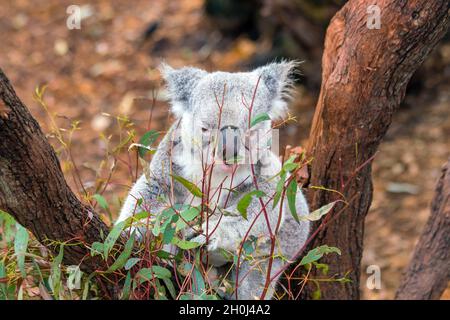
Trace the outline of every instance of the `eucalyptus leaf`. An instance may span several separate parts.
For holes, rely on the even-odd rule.
[[[156,140],[158,138],[159,134],[157,131],[153,130],[148,130],[140,139],[138,145],[141,145],[138,150],[139,155],[142,159],[148,151],[148,147],[153,144]]]
[[[112,272],[123,267],[127,261],[130,256],[131,255],[134,244],[135,238],[135,233],[133,232],[130,237],[127,241],[125,245],[123,250],[119,256],[115,261],[109,268],[106,272]]]
[[[26,254],[29,239],[29,235],[27,230],[24,227],[17,223],[16,226],[16,234],[14,244],[14,249],[17,259],[18,266],[22,276],[24,278],[26,277],[25,264],[25,252]]]
[[[189,222],[195,219],[200,213],[200,212],[199,208],[195,207],[192,207],[180,212],[180,219],[177,221],[176,230],[177,231],[184,229],[187,225],[186,222]]]
[[[164,279],[170,279],[171,277],[171,272],[166,268],[159,266],[154,265],[150,268],[143,268],[136,273],[136,278],[137,278],[141,279],[141,283],[143,281],[151,281],[155,278]]]
[[[106,200],[102,195],[98,194],[94,194],[92,197],[95,199],[100,206],[100,207],[104,209],[108,209],[109,207]]]
[[[171,174],[171,175],[174,179],[180,183],[192,194],[197,197],[201,198],[203,195],[203,194],[199,188],[193,183],[180,176]]]
[[[291,155],[288,160],[287,159],[283,165],[282,170],[285,172],[290,172],[296,169],[299,165],[300,164],[295,162],[297,155]]]
[[[118,223],[114,225],[114,226],[110,232],[107,236],[104,242],[103,250],[104,258],[108,257],[110,251],[111,251],[124,228],[126,224],[126,221],[122,221]]]
[[[194,270],[192,277],[192,282],[193,280],[192,286],[192,290],[195,295],[199,296],[203,294],[206,290],[205,282],[201,273],[198,269],[199,268],[195,267]]]
[[[259,198],[266,195],[263,191],[259,190],[254,190],[244,195],[239,201],[237,205],[237,209],[240,213],[243,218],[247,220],[247,210],[254,196],[255,197]]]
[[[178,221],[179,217],[178,215],[173,215],[173,216],[170,221],[164,229],[163,234],[163,244],[169,244],[172,240],[174,237],[176,230],[176,222]]]
[[[162,279],[169,292],[169,293],[172,298],[172,299],[176,300],[177,295],[176,292],[175,288],[171,280],[169,279],[164,278]]]
[[[93,242],[91,246],[91,250],[90,253],[92,257],[96,256],[97,255],[101,255],[103,257],[104,246],[103,243],[97,242]]]
[[[325,205],[306,216],[301,216],[302,220],[316,221],[320,219],[321,219],[321,217],[329,213],[337,202],[339,202],[340,201],[335,201]]]
[[[81,271],[79,266],[77,265],[72,265],[67,267],[68,278],[66,283],[69,290],[80,289],[80,284],[82,275],[82,271]]]
[[[297,212],[296,205],[297,187],[297,183],[295,179],[292,179],[288,185],[287,189],[286,190],[286,195],[290,212],[293,217],[296,221],[298,223],[300,222],[299,219]]]
[[[54,259],[51,265],[51,271],[49,280],[51,284],[51,287],[53,295],[58,300],[61,286],[61,264],[64,252],[64,247],[61,243],[59,253]]]
[[[277,181],[276,191],[275,195],[273,199],[273,208],[275,208],[280,200],[283,191],[284,185],[286,178],[286,172],[282,171],[280,174],[280,178],[278,182]]]
[[[159,236],[159,234],[164,233],[164,232],[166,228],[171,222],[173,218],[176,214],[175,210],[172,208],[168,208],[164,210],[159,214],[156,217],[154,225],[152,229],[152,232],[154,236]]]
[[[263,121],[271,120],[270,116],[266,113],[261,113],[252,118],[250,125],[250,127],[252,127],[259,123]]]
[[[335,253],[336,253],[341,256],[341,252],[340,249],[335,247],[331,247],[327,245],[322,245],[311,250],[304,256],[300,262],[300,265],[305,265],[316,261],[323,257],[324,254]]]
[[[129,271],[126,276],[122,292],[121,300],[125,300],[129,299],[131,290],[132,279],[131,278],[131,272]]]
[[[201,243],[192,241],[183,240],[175,237],[175,238],[172,239],[172,244],[173,244],[180,248],[180,249],[187,250],[191,249],[196,248],[202,245]]]
[[[141,260],[142,259],[138,258],[132,257],[134,258],[129,258],[125,264],[124,268],[126,269],[124,270],[130,270],[135,264]]]

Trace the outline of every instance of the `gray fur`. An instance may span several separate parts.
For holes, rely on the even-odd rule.
[[[142,209],[155,213],[160,212],[166,205],[158,195],[169,197],[173,194],[175,203],[190,203],[193,199],[184,187],[170,179],[170,174],[178,175],[197,184],[201,184],[203,159],[214,159],[206,144],[197,142],[203,128],[210,130],[219,127],[219,105],[224,101],[220,122],[220,127],[232,125],[244,131],[248,130],[249,115],[247,108],[251,103],[256,84],[259,80],[253,107],[252,117],[265,111],[274,119],[286,116],[286,98],[291,86],[289,77],[296,65],[294,62],[273,63],[250,72],[234,73],[218,72],[210,73],[194,68],[173,69],[167,66],[161,68],[170,93],[172,108],[179,120],[175,122],[159,146],[150,165],[150,181],[143,175],[132,188],[121,211],[118,221],[124,220]],[[268,260],[264,260],[270,252],[270,243],[268,226],[259,200],[254,197],[247,210],[248,220],[244,219],[235,207],[245,193],[255,190],[252,180],[250,164],[244,163],[238,166],[232,182],[231,174],[221,167],[214,167],[211,182],[212,190],[223,188],[210,201],[221,209],[208,219],[208,230],[213,230],[218,223],[217,230],[209,237],[209,241],[206,245],[210,264],[217,268],[230,263],[220,253],[221,248],[237,254],[241,242],[254,219],[259,214],[249,235],[258,238],[258,246],[253,256],[262,263],[244,261],[239,269],[238,299],[253,299],[260,296],[264,287]],[[305,243],[309,230],[309,222],[296,223],[289,211],[287,201],[283,201],[283,208],[272,270],[272,276],[284,265],[281,255],[291,262],[296,258],[295,254]],[[265,192],[267,196],[261,198],[265,204],[275,192],[278,179],[267,179],[278,173],[282,166],[278,157],[269,150],[262,148],[254,167],[259,189]],[[275,208],[270,201],[266,207],[268,220],[272,231],[276,228],[280,212],[279,203]],[[305,198],[299,189],[297,196],[297,212],[301,215],[307,215],[309,211]],[[184,236],[192,241],[205,243],[205,234],[196,235],[192,228],[186,231]],[[257,124],[257,129],[269,129],[271,125],[270,120]],[[271,283],[266,299],[272,298],[277,279]],[[143,198],[143,208],[136,208],[137,199]],[[235,188],[239,192],[228,194],[230,188]],[[221,216],[220,211],[226,210],[229,214]],[[206,232],[206,224],[201,227]],[[233,273],[229,279],[234,281]],[[227,297],[233,299],[234,295]]]

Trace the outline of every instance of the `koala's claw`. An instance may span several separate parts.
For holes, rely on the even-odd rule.
[[[200,245],[204,245],[206,242],[206,237],[202,234],[198,235],[193,238],[189,238],[191,239],[188,238],[188,240],[192,242],[196,242],[202,244]]]
[[[189,228],[184,231],[184,235],[186,240],[191,241],[194,237],[198,236],[198,232],[194,229],[193,228]]]
[[[213,251],[218,249],[219,243],[219,239],[216,237],[210,237],[208,242],[207,245],[207,251]],[[188,241],[200,243],[201,245],[205,245],[206,243],[206,239],[205,235],[201,234],[197,236]]]
[[[210,238],[207,246],[207,250],[211,252],[211,251],[215,251],[219,246],[219,239],[215,237],[211,237],[213,238]]]

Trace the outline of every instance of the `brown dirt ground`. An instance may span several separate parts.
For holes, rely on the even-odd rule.
[[[240,38],[231,43],[206,27],[208,23],[201,13],[201,0],[186,1],[140,0],[131,2],[101,0],[83,8],[90,16],[82,21],[81,30],[69,30],[66,26],[66,8],[73,3],[65,0],[35,1],[5,1],[0,8],[0,29],[2,33],[2,45],[0,49],[0,65],[13,83],[19,95],[43,127],[45,132],[51,132],[51,122],[43,109],[33,99],[33,93],[37,85],[47,84],[45,98],[49,109],[55,116],[59,127],[68,129],[72,121],[81,120],[80,129],[73,134],[71,151],[85,188],[91,192],[96,179],[108,176],[111,158],[107,158],[107,166],[101,167],[105,154],[105,144],[100,135],[110,136],[114,144],[119,140],[117,123],[111,115],[126,115],[134,124],[139,136],[149,128],[164,130],[170,122],[166,102],[157,100],[150,123],[149,117],[153,89],[160,87],[160,79],[155,67],[164,59],[174,66],[195,65],[210,70],[236,70],[241,60],[267,48],[267,43]],[[449,155],[450,145],[450,94],[448,81],[431,95],[410,95],[396,116],[374,162],[374,200],[367,219],[363,271],[372,263],[380,266],[382,273],[382,290],[366,290],[364,274],[362,284],[363,297],[369,299],[392,298],[400,278],[428,216],[435,183],[442,165]],[[305,143],[314,109],[315,98],[300,87],[298,96],[293,105],[293,112],[299,120],[284,129],[285,142],[292,144]],[[132,181],[127,163],[133,160],[123,153],[105,195],[115,209],[119,206],[119,198],[124,197]],[[49,134],[50,141],[59,150],[63,168],[71,186],[81,194],[81,189],[75,181],[67,152],[61,151],[60,144]],[[145,42],[141,36],[146,25],[162,17],[159,28]],[[448,59],[446,67],[440,70],[449,77],[450,46],[442,46],[440,54]],[[437,88],[432,78],[428,82],[428,88]],[[160,89],[159,96],[164,97],[164,90]],[[443,298],[450,299],[450,294],[446,293]]]

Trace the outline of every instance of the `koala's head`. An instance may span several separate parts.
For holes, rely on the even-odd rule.
[[[298,63],[290,60],[289,62],[272,63],[249,72],[230,73],[226,72],[215,72],[209,73],[203,70],[191,67],[175,69],[167,65],[161,66],[162,75],[166,82],[172,110],[176,117],[180,119],[181,139],[186,150],[190,150],[196,160],[203,162],[213,159],[223,171],[229,171],[235,164],[237,157],[242,159],[242,151],[258,150],[258,154],[264,154],[263,149],[267,147],[270,136],[266,132],[270,131],[272,120],[283,119],[287,114],[287,99],[292,88],[292,81],[291,77]],[[255,125],[249,125],[256,116],[268,115],[271,119],[262,121]],[[250,145],[255,132],[259,132],[255,145]],[[252,159],[253,164],[259,159]]]

